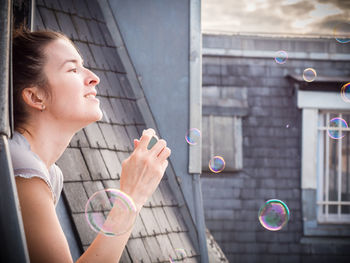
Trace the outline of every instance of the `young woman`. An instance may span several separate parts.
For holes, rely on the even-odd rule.
[[[94,73],[84,67],[83,60],[73,42],[66,35],[52,31],[40,31],[32,32],[22,27],[14,32],[13,39],[13,53],[14,125],[15,131],[13,137],[9,142],[25,233],[31,262],[72,262],[68,244],[61,227],[55,211],[55,206],[59,198],[63,184],[62,172],[55,163],[65,150],[75,133],[89,124],[102,118],[99,101],[96,97],[96,88],[100,80]],[[130,196],[136,205],[138,213],[147,200],[155,190],[164,174],[171,151],[166,145],[166,141],[160,139],[149,151],[146,147],[156,132],[152,129],[143,130],[142,138],[134,140],[134,151],[122,164],[122,169],[120,183],[120,190]],[[132,230],[132,228],[122,235],[113,237],[98,234],[90,246],[77,262],[118,262]],[[116,216],[116,221],[121,218]]]

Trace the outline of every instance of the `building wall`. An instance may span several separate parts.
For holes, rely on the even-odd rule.
[[[218,175],[204,170],[201,178],[206,224],[230,262],[350,262],[349,238],[341,240],[325,238],[310,239],[306,242],[303,236],[301,189],[301,110],[297,108],[295,91],[292,83],[286,78],[286,74],[301,75],[304,69],[310,67],[315,68],[319,76],[350,76],[350,61],[330,59],[324,60],[308,58],[312,52],[316,52],[315,58],[321,54],[347,54],[346,48],[332,39],[297,39],[262,37],[236,36],[203,35],[203,94],[210,97],[211,101],[216,100],[215,96],[226,89],[243,88],[247,90],[248,114],[242,117],[243,169],[239,171],[223,172]],[[285,201],[292,214],[287,226],[279,231],[268,231],[261,226],[258,220],[258,210],[266,200],[275,198]],[[284,65],[277,64],[269,53],[284,49],[292,55]],[[225,133],[225,129],[218,129],[213,132],[223,140],[232,135]],[[304,53],[304,58],[297,59],[292,57],[299,52]],[[232,55],[214,55],[219,52]],[[216,90],[218,92],[206,92],[207,89]],[[220,151],[214,153],[220,156]]]

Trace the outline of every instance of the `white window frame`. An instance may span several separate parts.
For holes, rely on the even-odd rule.
[[[322,218],[317,208],[317,202],[321,201],[321,193],[317,190],[321,188],[322,179],[322,173],[318,172],[322,170],[323,166],[319,160],[322,156],[323,153],[317,151],[318,145],[318,140],[319,114],[321,110],[327,111],[346,112],[350,112],[350,104],[344,102],[339,93],[335,92],[311,91],[297,90],[297,105],[302,111],[302,147],[301,174],[301,185],[302,191],[308,191],[312,190],[317,192],[317,196],[313,207],[308,207],[302,211],[309,209],[316,209],[317,211],[317,217],[311,219],[304,216],[304,232],[314,234],[321,233],[325,233],[320,225],[325,224],[343,224],[345,220],[331,220]],[[303,206],[310,204],[303,199]]]

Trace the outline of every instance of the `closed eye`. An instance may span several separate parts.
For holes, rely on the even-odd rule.
[[[73,71],[75,74],[77,72],[77,68],[72,68],[74,69],[69,70],[69,72]]]

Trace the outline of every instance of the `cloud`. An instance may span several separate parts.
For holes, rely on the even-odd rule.
[[[219,2],[216,0],[203,0],[202,5],[202,27],[204,32],[216,32],[255,33],[300,34],[314,34],[331,35],[335,24],[344,21],[349,20],[350,8],[350,1],[334,0],[261,0],[239,1],[223,0]]]

